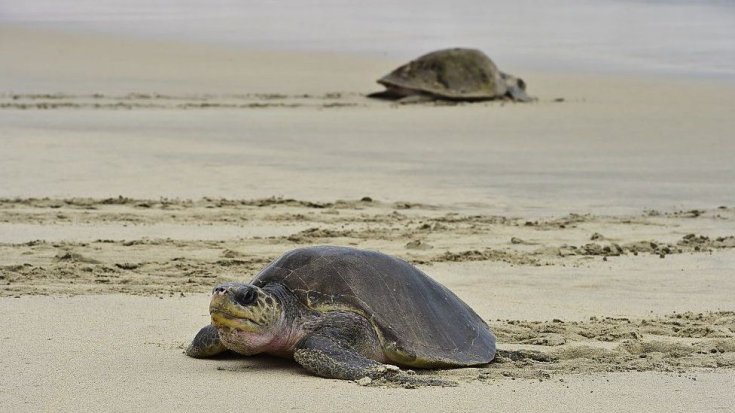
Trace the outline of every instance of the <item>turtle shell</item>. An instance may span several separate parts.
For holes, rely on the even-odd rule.
[[[453,293],[418,269],[405,261],[382,253],[343,247],[320,246],[297,249],[284,254],[258,274],[251,283],[261,288],[270,283],[280,283],[295,294],[303,304],[317,311],[351,311],[365,316],[376,329],[387,358],[396,363],[416,367],[458,366],[489,363],[495,356],[495,338],[488,326],[471,308]]]
[[[501,73],[489,57],[481,51],[475,49],[453,48],[433,52],[422,56],[400,67],[377,81],[388,88],[426,93],[446,99],[467,100],[481,100],[502,97],[507,93],[507,85]]]

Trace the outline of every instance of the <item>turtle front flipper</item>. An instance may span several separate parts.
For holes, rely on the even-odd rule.
[[[509,85],[508,88],[507,96],[513,100],[517,102],[530,102],[536,99],[528,95],[524,89],[517,85]]]
[[[365,357],[354,350],[340,343],[332,337],[317,333],[304,338],[299,344],[294,354],[294,359],[310,372],[322,377],[350,380],[357,380],[364,377],[369,377],[373,379],[380,377],[386,368],[383,364]]]
[[[434,386],[455,386],[457,383],[435,378],[429,378],[408,374],[402,371],[398,367],[381,363],[365,357],[355,350],[346,345],[342,340],[325,333],[315,333],[303,339],[299,344],[294,354],[294,359],[307,370],[321,377],[349,380],[359,380],[367,377],[380,383],[381,381],[393,383],[407,387]]]
[[[200,330],[187,348],[185,354],[194,358],[207,358],[224,352],[228,350],[222,343],[219,337],[219,334],[216,328],[210,324]]]

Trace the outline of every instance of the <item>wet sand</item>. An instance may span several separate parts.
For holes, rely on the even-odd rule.
[[[523,73],[539,102],[529,105],[504,104],[399,106],[365,99],[376,76],[400,62],[351,56],[272,53],[101,38],[2,28],[0,72],[0,181],[0,340],[0,405],[12,411],[98,409],[113,403],[119,409],[235,408],[244,404],[262,409],[368,410],[378,405],[390,410],[474,410],[699,411],[728,410],[735,402],[730,390],[735,382],[735,277],[735,168],[731,167],[734,87],[714,81],[568,74]],[[409,389],[372,387],[308,376],[292,362],[264,357],[193,360],[181,355],[183,347],[207,320],[207,293],[218,281],[246,280],[287,249],[317,244],[347,245],[384,251],[414,263],[467,301],[497,332],[501,353],[496,364],[430,373],[457,381],[458,387]]]

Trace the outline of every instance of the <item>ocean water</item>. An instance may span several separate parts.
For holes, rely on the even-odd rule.
[[[522,67],[553,71],[576,69],[590,71],[724,77],[735,79],[735,0],[509,0],[373,0],[369,1],[301,0],[0,0],[0,23],[44,26],[77,31],[115,33],[136,36],[236,45],[252,49],[274,49],[292,51],[330,51],[363,54],[384,54],[408,58],[437,48],[463,46],[480,48],[509,70]]]

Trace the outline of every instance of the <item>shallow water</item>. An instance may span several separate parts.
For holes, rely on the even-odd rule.
[[[331,51],[411,57],[424,51],[451,46],[472,46],[485,50],[501,65],[511,71],[517,68],[552,70],[577,69],[596,72],[626,72],[735,78],[735,0],[694,1],[672,0],[643,1],[627,0],[550,0],[542,2],[527,0],[508,2],[497,0],[426,0],[352,2],[329,0],[242,1],[230,0],[26,0],[22,1],[0,0],[0,23],[32,24],[72,30],[119,33],[138,36],[232,44],[254,49],[274,49],[308,51]]]

